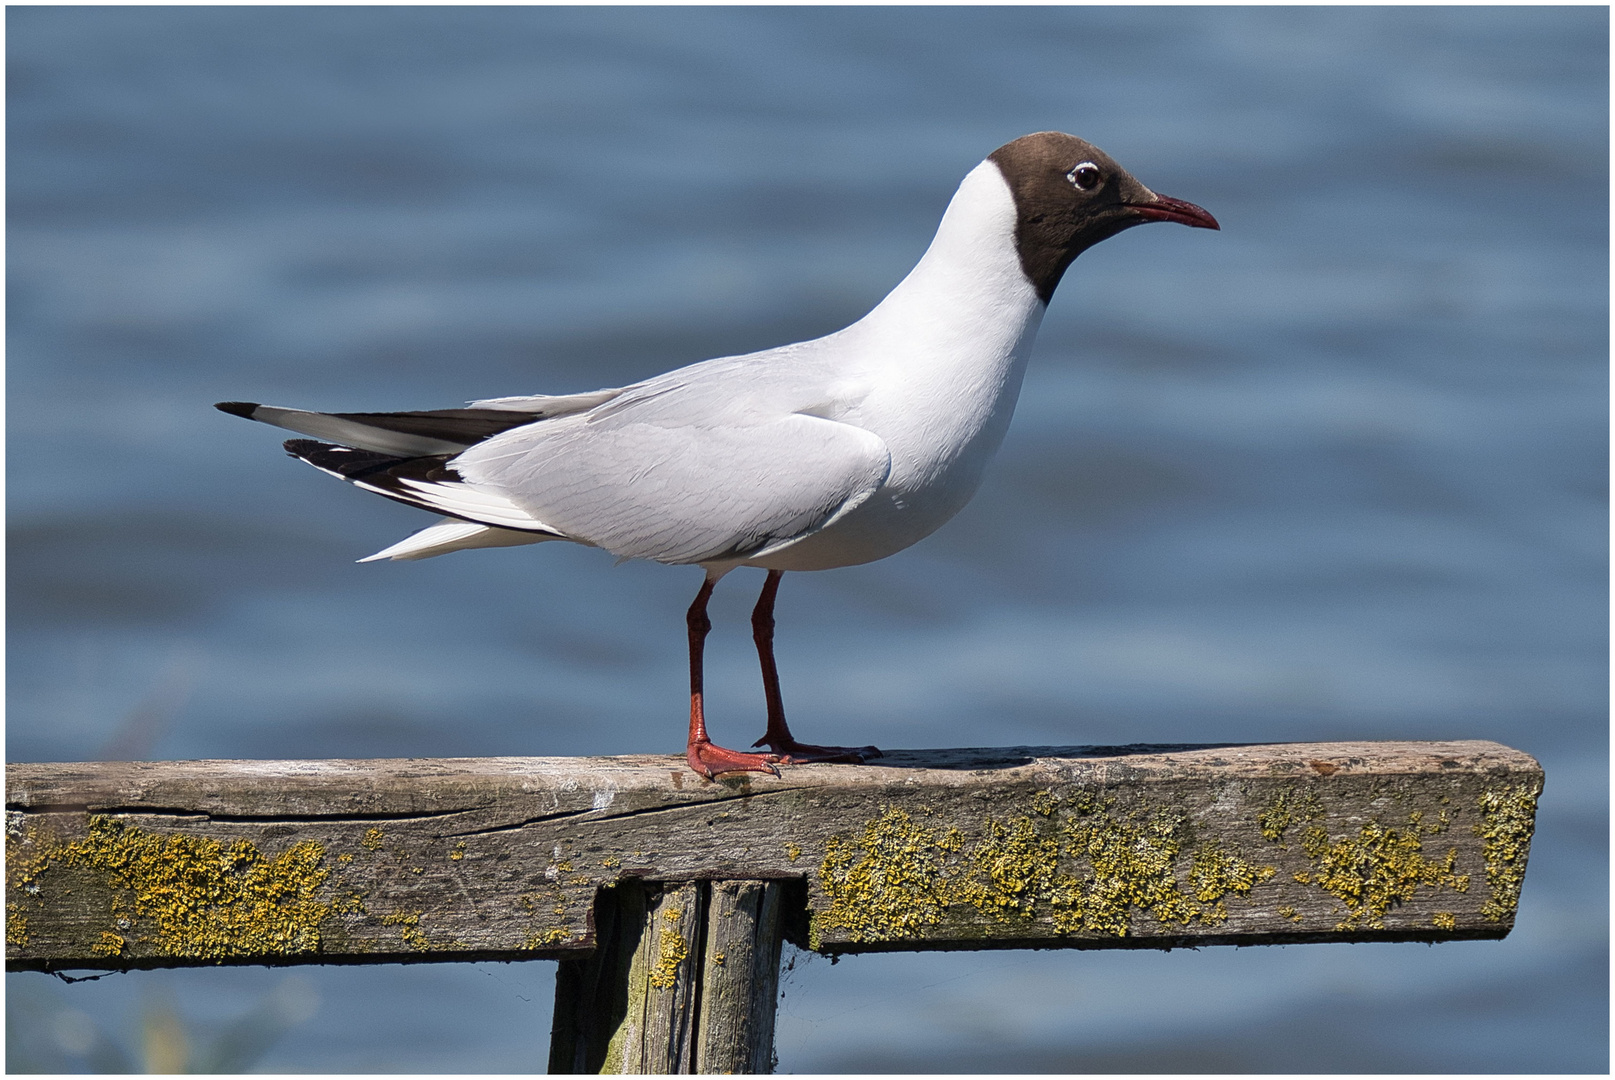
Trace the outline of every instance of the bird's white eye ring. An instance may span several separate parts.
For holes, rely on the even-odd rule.
[[[1066,179],[1079,190],[1086,192],[1095,190],[1099,186],[1101,174],[1097,165],[1089,160],[1077,165],[1066,175]]]

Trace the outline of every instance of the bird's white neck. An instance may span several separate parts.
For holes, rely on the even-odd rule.
[[[901,329],[902,333],[933,356],[939,349],[952,356],[1025,355],[1045,307],[1022,269],[1015,241],[1017,214],[1013,196],[997,165],[985,160],[966,176],[946,210],[931,245],[914,269],[862,322]]]
[[[995,163],[988,161],[975,168],[960,185],[927,252],[913,270],[871,313],[839,335],[846,354],[861,357],[862,370],[848,380],[856,402],[842,418],[884,438],[892,456],[887,488],[917,535],[924,535],[952,515],[970,495],[1008,427],[1044,305],[1021,267],[1015,244],[1016,209],[1012,193]]]

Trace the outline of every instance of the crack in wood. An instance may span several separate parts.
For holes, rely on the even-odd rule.
[[[659,806],[645,807],[614,814],[607,814],[595,820],[604,821],[623,820],[641,816],[695,810],[704,810],[738,800],[747,800],[787,794],[804,790],[798,787],[782,787],[770,788],[764,791],[749,791],[721,797],[707,799],[697,803],[688,803],[671,806]]]
[[[515,832],[531,826],[581,817],[596,812],[592,807],[557,812],[523,819],[519,821],[464,831],[440,834],[441,839],[449,839],[496,834],[506,832]]]
[[[415,812],[405,811],[361,813],[303,814],[255,814],[221,813],[203,810],[143,805],[53,804],[7,803],[7,809],[32,814],[75,814],[90,813],[113,816],[142,816],[244,824],[326,824],[361,823],[381,821],[425,821],[487,811],[487,806],[436,812]]]
[[[732,801],[753,799],[803,790],[793,787],[780,787],[762,791],[753,791],[668,806],[650,806],[614,813],[603,813],[603,808],[588,807],[526,818],[520,821],[460,832],[441,834],[443,839],[485,835],[519,831],[526,827],[597,814],[601,816],[589,818],[591,822],[621,821],[643,816],[708,810]]]

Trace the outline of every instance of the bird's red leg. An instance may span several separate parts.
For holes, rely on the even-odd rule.
[[[870,758],[881,756],[881,752],[873,746],[854,748],[800,744],[792,735],[786,722],[773,648],[774,623],[773,612],[782,571],[770,570],[752,616],[753,636],[758,651],[767,705],[767,731],[753,746],[766,745],[786,763],[813,762],[838,762],[861,763]]]
[[[738,752],[716,746],[711,742],[706,729],[703,706],[703,658],[705,637],[712,627],[706,609],[717,579],[708,576],[687,613],[690,666],[691,700],[689,733],[687,747],[687,761],[693,770],[709,779],[720,773],[739,771],[758,771],[780,775],[773,763],[780,760],[776,755]]]

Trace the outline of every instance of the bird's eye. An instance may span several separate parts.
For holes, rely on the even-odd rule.
[[[1099,168],[1093,162],[1083,162],[1071,170],[1065,177],[1080,191],[1092,191],[1098,187],[1101,176]]]

